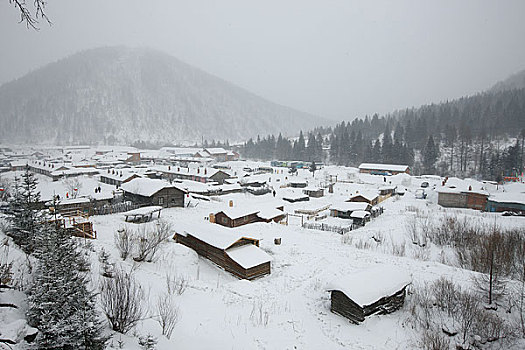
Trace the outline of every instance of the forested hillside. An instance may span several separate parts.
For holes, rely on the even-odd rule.
[[[502,176],[514,174],[523,168],[523,143],[525,135],[525,88],[512,88],[519,85],[520,76],[512,76],[512,83],[501,82],[492,90],[472,96],[430,105],[398,111],[389,115],[358,118],[349,123],[344,121],[332,128],[316,128],[306,136],[292,142],[281,137],[269,136],[256,140],[250,140],[243,146],[243,155],[263,159],[271,158],[327,161],[340,165],[356,166],[363,162],[379,162],[411,165],[416,173],[439,173],[445,175],[477,176],[489,179],[496,179]],[[326,152],[319,151],[323,145]]]

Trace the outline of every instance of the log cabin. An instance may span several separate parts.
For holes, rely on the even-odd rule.
[[[121,188],[124,192],[124,199],[143,206],[179,207],[184,207],[185,190],[173,184],[171,184],[163,180],[144,178],[137,178],[122,184]]]
[[[174,238],[176,242],[184,245],[196,251],[198,255],[206,258],[223,269],[240,278],[251,280],[271,273],[271,257],[259,247],[259,240],[257,239],[245,236],[236,231],[215,225],[206,224],[196,228],[187,229],[181,228],[176,228],[176,232]]]
[[[391,313],[401,308],[404,302],[407,287],[411,282],[410,276],[403,270],[385,265],[352,274],[344,277],[339,277],[330,282],[328,286],[327,291],[331,293],[331,311],[348,319],[353,323],[358,324],[364,321],[366,317],[376,314],[386,314]]]

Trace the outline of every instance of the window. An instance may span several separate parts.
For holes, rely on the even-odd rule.
[[[159,197],[159,205],[163,205],[164,203],[164,197]]]

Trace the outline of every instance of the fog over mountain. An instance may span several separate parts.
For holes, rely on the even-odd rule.
[[[0,132],[0,142],[37,143],[130,143],[135,141],[185,143],[209,139],[237,141],[269,133],[297,134],[300,129],[308,129],[326,123],[324,119],[270,102],[234,85],[182,62],[171,56],[158,51],[143,48],[107,47],[84,51],[48,65],[0,87],[0,117],[3,127]]]

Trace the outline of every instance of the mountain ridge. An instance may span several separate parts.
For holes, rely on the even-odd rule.
[[[22,77],[0,86],[0,119],[4,126],[0,132],[1,142],[24,142],[66,144],[75,143],[131,143],[137,141],[178,143],[199,141],[203,138],[210,140],[242,140],[259,135],[282,132],[286,135],[296,134],[301,130],[328,123],[327,120],[274,103],[159,51],[142,48],[128,48],[119,46],[85,50],[49,64]]]

